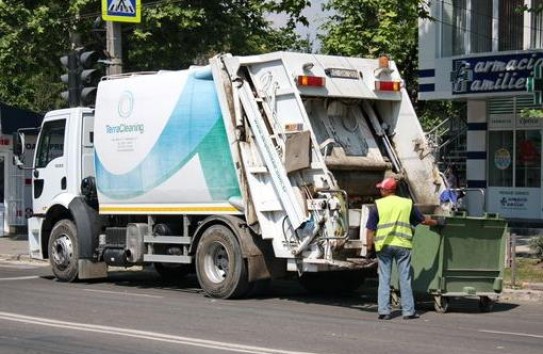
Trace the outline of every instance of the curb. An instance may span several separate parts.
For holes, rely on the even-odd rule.
[[[10,262],[19,263],[30,264],[43,265],[47,265],[50,263],[46,260],[33,259],[29,256],[25,254],[10,255],[0,254],[0,262]]]
[[[539,290],[527,289],[518,289],[520,290],[512,289],[506,289],[499,295],[499,302],[509,302],[513,301],[530,302],[536,302],[543,303],[543,291]]]

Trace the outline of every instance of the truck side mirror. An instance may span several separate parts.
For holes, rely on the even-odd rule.
[[[25,144],[24,140],[24,134],[19,132],[14,132],[16,133],[13,133],[13,154],[19,157],[23,155],[24,153],[24,148]]]
[[[25,150],[25,138],[24,133],[19,132],[15,132],[14,134],[13,132],[13,155],[14,153],[13,162],[14,164],[21,168],[24,166],[24,157],[23,157]]]

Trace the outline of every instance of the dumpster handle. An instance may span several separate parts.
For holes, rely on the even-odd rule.
[[[450,190],[457,192],[476,191],[480,192],[483,198],[483,210],[486,210],[486,204],[485,193],[484,189],[480,188],[451,188]]]

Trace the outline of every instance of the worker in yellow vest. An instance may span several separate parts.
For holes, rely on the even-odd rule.
[[[375,250],[378,260],[378,273],[379,277],[378,296],[378,319],[385,320],[391,319],[390,293],[390,286],[392,267],[393,262],[396,262],[399,279],[402,313],[404,319],[415,319],[419,317],[415,311],[411,280],[411,252],[414,227],[419,224],[430,225],[437,225],[438,221],[422,214],[413,204],[411,199],[396,196],[397,181],[394,177],[387,177],[375,186],[380,190],[382,198],[376,200],[376,207],[370,209],[366,227],[366,246],[369,253]]]

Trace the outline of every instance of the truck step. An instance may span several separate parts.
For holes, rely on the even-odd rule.
[[[177,255],[167,255],[149,254],[145,254],[144,257],[144,262],[148,262],[171,263],[179,263],[188,264],[192,263],[192,261],[193,257],[189,256]]]
[[[362,249],[363,247],[364,242],[360,240],[350,240],[346,242],[344,246],[345,249]]]
[[[144,242],[146,243],[163,244],[177,244],[190,245],[192,240],[190,237],[176,236],[144,236]]]
[[[248,172],[254,174],[264,174],[268,173],[268,169],[264,166],[251,166],[247,168],[247,170]]]
[[[347,258],[347,261],[355,264],[363,268],[369,268],[377,266],[378,261],[377,260],[376,258],[369,259],[363,258]]]

